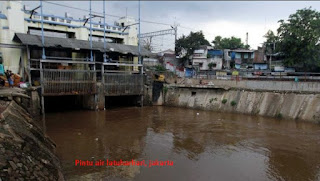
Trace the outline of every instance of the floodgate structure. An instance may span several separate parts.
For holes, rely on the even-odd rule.
[[[20,2],[4,1],[1,2],[0,19],[0,37],[1,35],[0,49],[4,67],[22,76],[23,80],[29,82],[30,85],[41,87],[41,96],[45,97],[60,96],[77,96],[82,102],[86,102],[87,107],[94,109],[103,109],[105,104],[105,96],[135,96],[142,97],[144,84],[142,63],[138,59],[150,55],[149,51],[143,48],[138,48],[137,26],[134,18],[128,17],[123,17],[111,24],[90,21],[95,19],[90,17],[89,24],[87,16],[79,20],[72,18],[67,12],[64,17],[39,13],[35,10],[27,10]]]

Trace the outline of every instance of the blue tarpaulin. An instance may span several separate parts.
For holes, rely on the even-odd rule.
[[[212,56],[222,56],[223,55],[223,51],[221,50],[208,50],[208,54]]]
[[[3,64],[0,64],[0,75],[4,75],[4,68]]]
[[[231,52],[231,57],[232,61],[234,58],[235,60],[236,52]]]
[[[189,78],[193,76],[193,69],[191,68],[185,68],[185,77],[188,77]]]

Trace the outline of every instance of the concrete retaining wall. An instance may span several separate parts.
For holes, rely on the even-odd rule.
[[[311,94],[283,93],[242,90],[230,90],[202,88],[187,88],[169,87],[165,97],[164,105],[169,106],[174,106],[191,108],[208,110],[239,113],[275,117],[281,117],[291,119],[296,119],[320,123],[320,94]],[[236,105],[231,106],[233,100]],[[226,104],[221,102],[226,99]]]
[[[223,86],[233,88],[237,88],[255,90],[280,91],[301,92],[315,92],[319,93],[320,91],[320,82],[305,82],[283,81],[266,81],[244,80],[237,81],[233,80],[221,80],[213,79],[211,80],[204,80],[201,82],[206,83],[212,82],[214,85],[219,86]],[[187,85],[192,85],[199,84],[199,79],[187,79],[182,82]]]

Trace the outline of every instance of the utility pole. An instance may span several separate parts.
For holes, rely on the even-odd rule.
[[[139,0],[138,15],[139,33],[138,31],[138,53],[139,51],[138,56],[138,60],[139,64],[142,64],[141,57],[141,40],[140,36],[141,32],[141,26],[140,13],[141,9],[140,11],[140,0]],[[143,74],[143,67],[141,67],[141,74]]]
[[[44,39],[44,33],[43,22],[44,24],[43,19],[43,9],[42,0],[40,0],[41,12],[41,29],[42,43],[42,59],[46,59],[45,52],[45,47],[44,42],[45,44]]]
[[[104,50],[103,59],[105,63],[106,61],[106,22],[105,7],[105,0],[103,0],[103,10],[104,24]],[[104,66],[103,67],[104,69]]]
[[[93,59],[92,44],[92,10],[91,3],[92,5],[91,0],[90,1],[90,7],[89,5],[90,9],[90,15],[89,13],[90,21],[90,60],[92,63]]]

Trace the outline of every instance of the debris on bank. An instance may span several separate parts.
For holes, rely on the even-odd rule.
[[[26,100],[29,98],[22,89],[14,88],[1,88],[0,91],[0,180],[64,180],[61,170],[60,161],[54,153],[55,149],[55,144],[48,138],[44,134],[41,129],[36,123],[24,107],[26,106]]]

